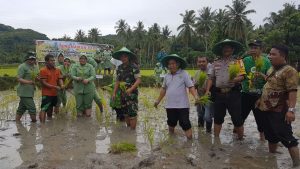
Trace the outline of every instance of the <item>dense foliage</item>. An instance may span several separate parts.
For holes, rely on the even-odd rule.
[[[160,25],[156,23],[145,29],[143,21],[139,21],[134,25],[130,25],[123,19],[118,20],[115,25],[116,35],[102,35],[100,29],[96,28],[91,28],[87,33],[80,29],[77,30],[75,37],[65,36],[54,40],[71,40],[83,42],[102,43],[112,44],[117,49],[125,45],[136,53],[143,68],[152,68],[157,61],[156,58],[157,53],[163,49],[168,53],[176,53],[185,58],[188,62],[190,67],[195,67],[195,57],[202,55],[208,56],[212,59],[216,57],[212,54],[211,50],[214,44],[226,38],[234,39],[240,42],[246,46],[250,40],[256,39],[260,39],[265,42],[266,52],[268,52],[271,46],[279,43],[286,44],[290,50],[289,62],[296,65],[299,60],[297,53],[300,53],[300,11],[294,3],[287,3],[283,5],[283,9],[276,12],[271,12],[269,16],[264,19],[265,25],[254,25],[248,17],[249,14],[257,12],[253,9],[247,9],[251,1],[243,0],[233,0],[231,4],[225,6],[224,9],[213,9],[210,7],[203,7],[197,11],[191,10],[186,10],[180,14],[182,21],[178,24],[177,35],[169,29],[168,25]],[[21,62],[20,54],[25,50],[34,48],[33,39],[48,39],[45,35],[35,32],[31,30],[17,29],[4,25],[0,25],[0,55],[2,63]]]

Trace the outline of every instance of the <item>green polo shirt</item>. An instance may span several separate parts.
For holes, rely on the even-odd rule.
[[[83,65],[77,64],[73,66],[72,65],[71,74],[73,81],[74,90],[75,94],[84,94],[88,93],[95,92],[95,86],[93,81],[94,81],[96,76],[94,67],[90,64],[86,63],[88,64]],[[89,83],[85,85],[81,82],[83,81],[79,81],[75,80],[79,77],[89,80]]]
[[[260,78],[256,78],[251,82],[253,83],[251,87],[249,81],[249,77],[251,77],[251,73],[254,73],[255,67],[255,60],[251,57],[253,56],[246,56],[243,60],[245,68],[246,73],[247,75],[245,79],[242,83],[242,92],[244,92],[248,93],[248,92],[261,94],[261,91],[266,82],[263,78],[259,77]],[[271,64],[268,58],[264,55],[260,56],[263,60],[263,66],[261,72],[265,75],[271,66]]]
[[[37,67],[38,66],[32,65],[32,66],[28,64],[26,62],[19,65],[17,74],[17,78],[21,78],[27,80],[35,80],[33,74],[37,75],[39,71]],[[19,83],[17,87],[17,95],[20,97],[33,97],[34,95],[35,86],[30,84],[25,84]]]

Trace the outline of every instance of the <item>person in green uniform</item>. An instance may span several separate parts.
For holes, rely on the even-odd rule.
[[[160,62],[156,63],[156,65],[154,69],[156,83],[157,85],[161,85],[162,83],[162,78],[160,76],[163,72],[163,68],[162,68],[160,63],[158,63]]]
[[[108,47],[104,50],[103,55],[103,59],[104,71],[104,75],[109,75],[111,74],[112,64],[110,61],[112,57],[112,55],[110,50]]]
[[[97,91],[95,87],[94,98],[94,100],[96,104],[97,104],[101,112],[103,112],[103,106],[101,101],[101,97],[100,97],[98,92]],[[97,63],[94,58],[90,57],[87,57],[87,63],[93,66],[95,70],[97,67]],[[96,70],[95,73],[96,75]]]
[[[241,102],[242,108],[242,119],[244,123],[246,120],[251,110],[252,110],[255,120],[257,124],[257,128],[260,134],[260,140],[263,141],[265,140],[263,130],[261,113],[255,106],[256,101],[259,99],[262,93],[263,86],[264,86],[266,82],[265,79],[260,76],[257,75],[258,71],[259,72],[265,75],[271,66],[271,64],[268,58],[267,57],[262,55],[262,41],[258,40],[254,40],[254,41],[248,44],[249,48],[248,54],[243,60],[247,77],[243,80],[242,85]]]
[[[112,57],[118,60],[122,60],[122,64],[118,67],[116,75],[117,75],[115,84],[112,97],[113,101],[116,98],[117,92],[120,87],[121,91],[121,97],[122,105],[124,112],[125,116],[125,120],[127,124],[130,128],[134,130],[136,127],[137,120],[138,104],[138,86],[141,82],[141,77],[139,68],[134,64],[131,61],[137,56],[125,47],[124,47],[114,53]]]
[[[95,79],[95,70],[93,66],[87,63],[87,56],[83,55],[81,55],[79,59],[80,63],[73,66],[71,70],[71,76],[73,80],[74,92],[76,100],[76,108],[79,115],[86,115],[84,116],[89,117],[91,116],[92,108],[92,103],[94,96],[95,89],[95,85],[93,82]]]
[[[96,73],[97,74],[101,74],[101,72],[103,68],[103,58],[102,53],[100,49],[97,49],[96,53],[94,57],[95,62],[96,60],[97,65],[95,69]]]
[[[59,53],[59,55],[57,57],[56,67],[60,66],[64,66],[64,57],[63,53]]]
[[[35,81],[37,77],[39,71],[37,67],[35,65],[36,60],[36,56],[31,53],[28,53],[25,58],[25,62],[20,65],[19,65],[18,69],[17,78],[19,83],[17,87],[17,94],[20,98],[20,100],[16,115],[16,122],[20,122],[22,116],[25,112],[27,109],[29,113],[32,121],[32,122],[36,122],[36,109],[35,104],[33,99],[34,95],[35,87]]]
[[[64,66],[60,66],[56,67],[60,70],[63,80],[62,78],[65,87],[64,90],[59,90],[58,93],[58,97],[57,104],[56,106],[58,110],[61,104],[65,107],[67,102],[66,89],[70,86],[72,79],[71,81],[71,76],[70,72],[71,68],[71,62],[70,58],[66,57],[65,59],[64,57]]]

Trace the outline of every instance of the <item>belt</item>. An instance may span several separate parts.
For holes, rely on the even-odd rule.
[[[228,93],[232,91],[240,91],[240,86],[235,86],[231,88],[220,88],[216,87],[216,92],[220,93],[224,93],[222,94],[227,93]]]

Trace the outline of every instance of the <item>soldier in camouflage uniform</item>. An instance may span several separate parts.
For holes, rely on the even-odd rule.
[[[131,127],[131,129],[135,129],[136,127],[137,120],[138,104],[138,90],[137,88],[141,81],[140,77],[141,77],[139,68],[134,64],[132,64],[131,60],[133,60],[135,56],[135,54],[133,53],[125,47],[123,47],[123,48],[113,54],[113,58],[117,59],[122,61],[122,64],[118,67],[116,81],[112,97],[113,101],[116,97],[116,95],[119,88],[121,89],[121,99],[122,105],[125,115],[125,120],[127,124],[127,125]]]

